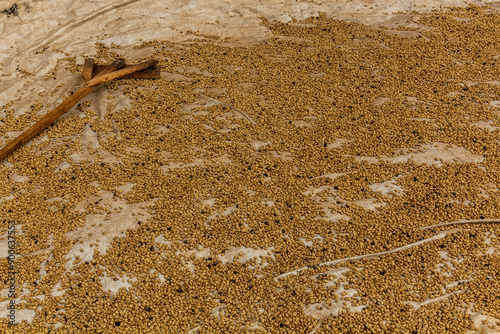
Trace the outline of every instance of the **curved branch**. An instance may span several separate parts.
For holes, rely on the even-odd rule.
[[[421,230],[431,229],[432,228],[446,226],[453,225],[474,224],[498,223],[500,223],[500,219],[480,219],[476,220],[464,220],[437,224],[430,226],[422,227]]]
[[[464,230],[463,229],[451,229],[453,230],[442,231],[433,236],[429,238],[425,239],[394,249],[382,252],[362,255],[344,258],[326,262],[321,263],[316,266],[330,266],[349,261],[355,261],[365,259],[369,259],[402,251],[407,250],[411,248],[416,247],[428,242],[438,240],[443,238],[449,234]],[[295,270],[290,272],[285,273],[275,277],[275,281],[280,278],[283,278],[290,275],[295,275],[302,271],[311,268],[306,266]]]

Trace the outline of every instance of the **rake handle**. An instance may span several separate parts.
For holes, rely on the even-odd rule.
[[[62,115],[68,111],[72,107],[80,100],[87,95],[97,87],[97,85],[90,86],[90,85],[79,89],[62,103],[43,117],[20,135],[0,149],[0,162],[15,150],[29,141],[45,129]],[[123,59],[119,59],[108,66],[95,77],[95,79],[117,71],[126,65]]]

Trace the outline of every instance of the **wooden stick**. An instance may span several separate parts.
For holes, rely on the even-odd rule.
[[[92,79],[93,75],[94,63],[94,59],[92,58],[87,58],[89,59],[85,59],[83,67],[82,76],[86,83],[88,83],[88,81]]]
[[[20,135],[3,147],[0,151],[0,162],[15,150],[30,140],[45,129],[63,114],[65,113],[80,100],[96,88],[96,85],[83,87],[78,90],[62,103],[54,109],[48,113],[41,119]],[[100,77],[117,71],[126,65],[123,59],[119,59],[108,66],[100,73],[96,77],[96,79]]]
[[[159,61],[155,60],[150,60],[133,66],[102,75],[97,76],[87,82],[87,86],[91,87],[107,81],[109,81],[121,77],[125,75],[145,69],[156,64]]]

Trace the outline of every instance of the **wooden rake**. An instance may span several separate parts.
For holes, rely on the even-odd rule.
[[[151,60],[140,63],[136,65],[126,65],[124,59],[119,59],[106,66],[100,66],[95,64],[93,59],[86,59],[84,63],[82,75],[86,83],[86,85],[75,92],[57,107],[48,113],[41,119],[13,140],[0,149],[0,162],[15,150],[29,141],[55,121],[84,97],[95,89],[99,84],[110,81],[114,79],[132,79],[147,78],[151,79],[160,77],[160,70],[157,60]]]

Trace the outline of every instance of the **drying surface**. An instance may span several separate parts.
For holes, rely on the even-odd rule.
[[[500,16],[494,10],[471,7],[427,14],[399,14],[395,29],[334,20],[324,14],[308,17],[333,4],[301,3],[289,10],[310,6],[307,14],[272,17],[281,7],[270,2],[248,16],[243,10],[239,23],[256,28],[238,42],[200,35],[218,30],[194,32],[196,39],[181,42],[182,36],[131,34],[130,40],[97,38],[94,50],[86,54],[106,63],[118,56],[159,58],[163,78],[156,80],[121,80],[101,86],[34,140],[0,163],[0,216],[6,220],[0,228],[0,279],[8,281],[7,220],[16,221],[16,245],[17,331],[37,332],[51,328],[58,331],[153,332],[212,333],[216,332],[283,333],[379,332],[424,333],[452,332],[493,333],[500,330],[498,223],[499,213],[500,160],[498,135],[500,104]],[[25,53],[4,62],[0,122],[1,146],[18,134],[81,84],[82,57],[62,57],[57,51],[29,46],[29,52],[39,52],[31,63]],[[0,328],[7,328],[8,285],[0,289]],[[26,18],[41,2],[22,5],[1,22]],[[55,34],[53,42],[71,53],[82,47]],[[367,11],[363,2],[353,2],[351,10]],[[373,23],[382,23],[384,17],[373,15]]]

